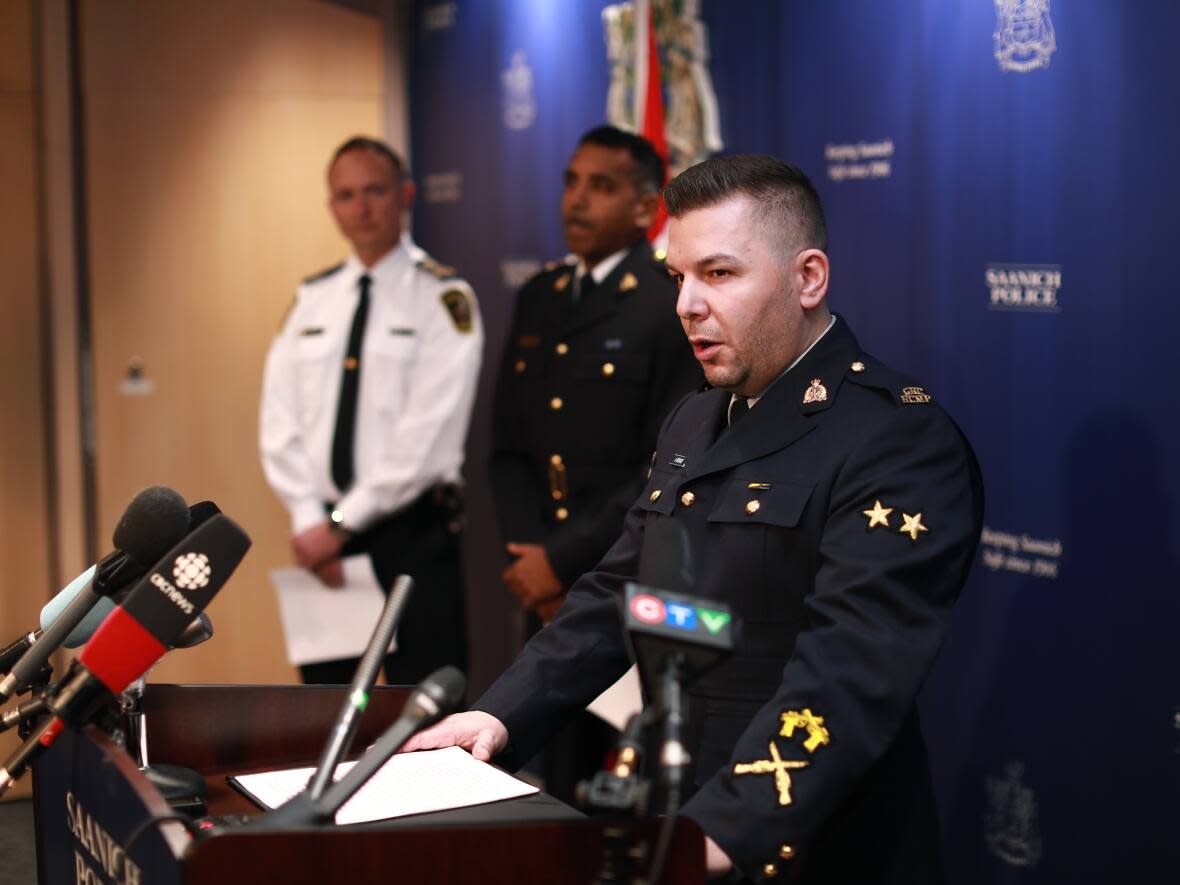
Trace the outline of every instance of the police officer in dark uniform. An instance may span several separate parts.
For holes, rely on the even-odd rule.
[[[517,661],[468,712],[451,717],[418,738],[411,748],[458,744],[480,757],[526,755],[561,719],[628,666],[616,602],[625,580],[634,578],[650,527],[667,521],[684,527],[695,563],[694,595],[727,602],[741,623],[732,657],[697,681],[690,689],[684,741],[691,756],[683,814],[705,830],[708,871],[732,878],[818,883],[941,883],[935,808],[915,699],[937,653],[972,560],[982,526],[982,482],[970,445],[925,388],[865,354],[845,322],[826,308],[829,270],[822,208],[810,182],[797,170],[770,157],[740,156],[709,160],[682,173],[664,193],[672,216],[668,265],[680,287],[677,309],[711,388],[681,401],[662,427],[649,482],[626,517],[623,534],[594,571],[577,581],[555,622],[531,641]]]
[[[700,384],[701,375],[674,314],[675,288],[661,260],[655,258],[644,236],[655,218],[665,165],[649,142],[638,136],[604,125],[583,135],[565,173],[561,218],[572,259],[541,271],[520,291],[496,386],[490,474],[500,530],[512,560],[504,580],[526,609],[549,621],[575,579],[594,566],[618,534],[626,509],[639,491],[661,421],[676,401]]]
[[[596,564],[618,534],[627,509],[642,485],[659,426],[674,402],[701,384],[701,373],[675,317],[675,286],[644,238],[656,215],[665,166],[649,141],[606,125],[583,135],[563,176],[562,223],[572,258],[540,272],[520,290],[496,385],[490,476],[501,534],[511,561],[504,573],[505,583],[529,614],[529,634],[551,619],[573,582]],[[577,783],[599,768],[616,732],[587,713],[556,740],[539,768],[548,792],[572,803]]]

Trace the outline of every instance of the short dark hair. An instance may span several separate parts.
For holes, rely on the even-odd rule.
[[[385,142],[371,137],[363,136],[353,136],[347,140],[336,149],[328,165],[329,172],[343,154],[356,150],[367,150],[387,159],[393,166],[395,180],[402,178],[404,169],[401,159],[393,149]]]
[[[760,213],[768,220],[782,225],[785,231],[797,230],[804,248],[814,248],[826,251],[828,247],[826,223],[821,201],[813,184],[800,169],[768,155],[742,154],[715,157],[688,168],[673,179],[664,190],[664,198],[670,216],[678,217],[692,210],[709,207],[739,194],[749,197],[758,205]]]
[[[614,149],[627,150],[632,160],[631,178],[639,194],[658,193],[664,184],[666,173],[666,165],[650,141],[643,137],[608,125],[601,125],[588,131],[579,139],[578,147],[588,144]]]

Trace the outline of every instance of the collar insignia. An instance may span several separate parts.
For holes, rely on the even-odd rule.
[[[814,378],[804,395],[803,402],[804,405],[820,402],[825,402],[828,398],[828,394],[826,389],[819,378]]]

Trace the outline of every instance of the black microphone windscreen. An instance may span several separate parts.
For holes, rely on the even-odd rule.
[[[637,576],[639,583],[677,593],[691,593],[694,581],[694,571],[688,535],[682,524],[670,518],[656,520],[645,528],[644,540],[640,553]]]
[[[151,486],[139,492],[130,503],[116,526],[113,536],[114,546],[141,564],[151,564],[188,531],[190,522],[189,509],[183,498],[176,491],[164,486]]]
[[[429,695],[442,711],[448,711],[456,707],[462,702],[466,689],[466,679],[463,673],[454,666],[446,666],[433,672],[418,686],[419,690]]]
[[[189,521],[188,528],[191,530],[202,524],[215,515],[221,513],[220,509],[214,502],[206,500],[194,504],[189,506]]]

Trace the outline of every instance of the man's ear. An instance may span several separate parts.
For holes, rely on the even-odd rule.
[[[402,211],[407,211],[411,208],[416,194],[416,188],[414,183],[411,179],[406,179],[401,182]]]
[[[633,217],[635,226],[646,232],[655,221],[659,204],[659,195],[655,193],[649,193],[639,197],[633,208]]]
[[[803,250],[796,256],[792,269],[799,286],[799,295],[801,307],[805,310],[814,309],[822,303],[828,290],[830,266],[828,256],[821,250],[812,248]]]

